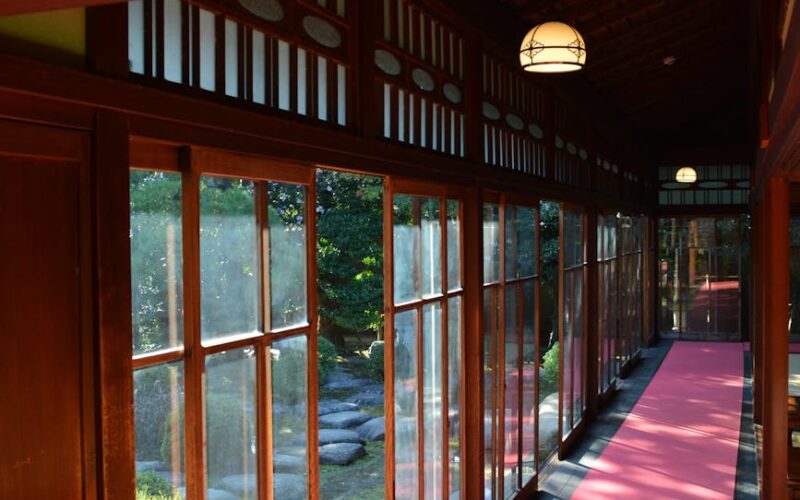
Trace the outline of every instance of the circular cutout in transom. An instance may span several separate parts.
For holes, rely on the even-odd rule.
[[[340,33],[337,28],[327,21],[319,17],[309,15],[304,18],[302,24],[308,36],[321,45],[330,48],[337,48],[341,46],[342,42],[342,38]]]
[[[402,70],[402,65],[399,59],[393,53],[380,49],[375,49],[375,63],[378,68],[385,73],[392,76],[397,76],[401,74]]]
[[[424,91],[429,92],[435,89],[435,82],[431,74],[424,70],[420,68],[415,68],[411,74],[412,79],[419,89]]]
[[[501,116],[498,108],[492,104],[488,102],[484,101],[482,104],[482,113],[484,117],[490,120],[498,120]]]
[[[248,11],[254,15],[264,20],[274,22],[281,21],[284,17],[284,11],[282,5],[276,0],[239,0],[239,4]]]
[[[544,132],[541,127],[535,124],[530,124],[528,127],[529,134],[535,138],[536,139],[540,140],[544,138]]]
[[[524,129],[524,121],[518,115],[511,113],[507,113],[505,119],[507,124],[512,128],[519,131]]]
[[[445,83],[442,88],[445,98],[449,101],[455,104],[460,104],[462,100],[462,93],[460,89],[455,85],[451,83]]]

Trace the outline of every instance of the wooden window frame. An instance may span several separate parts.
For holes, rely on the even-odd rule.
[[[182,347],[162,350],[133,357],[133,370],[179,361],[183,361],[185,405],[184,440],[187,497],[205,499],[207,486],[206,463],[205,389],[204,382],[206,357],[217,353],[250,347],[255,350],[256,375],[255,390],[257,429],[257,484],[258,498],[273,500],[273,485],[271,396],[272,392],[269,348],[275,342],[295,336],[305,336],[307,343],[306,435],[307,489],[310,498],[319,496],[318,449],[317,296],[315,190],[315,169],[310,166],[200,148],[179,148],[175,145],[151,143],[132,137],[131,168],[180,173],[182,177],[183,295],[184,330]],[[254,218],[258,226],[260,282],[259,333],[226,336],[202,343],[200,327],[200,178],[205,175],[221,176],[255,181]],[[270,322],[268,194],[267,189],[269,181],[305,186],[306,256],[306,290],[307,324],[272,330]]]
[[[417,312],[416,336],[417,342],[417,412],[418,458],[417,469],[418,479],[417,492],[418,498],[423,498],[425,477],[423,416],[424,407],[422,403],[424,387],[422,371],[423,307],[435,303],[441,304],[441,346],[447,346],[449,332],[448,325],[449,301],[457,297],[461,300],[460,342],[462,354],[459,368],[462,381],[459,392],[460,405],[465,409],[466,393],[464,347],[466,343],[466,302],[464,217],[466,198],[463,190],[453,186],[400,178],[386,178],[384,185],[384,291],[385,301],[384,336],[386,340],[384,360],[385,386],[385,498],[391,500],[395,499],[395,438],[394,383],[395,377],[394,354],[394,319],[397,314],[413,310]],[[438,199],[441,236],[441,274],[440,294],[430,297],[423,297],[395,305],[394,292],[394,215],[393,206],[395,195],[405,195]],[[447,206],[449,199],[459,202],[459,258],[461,287],[448,291],[448,263]],[[443,347],[441,356],[442,364],[442,405],[443,410],[442,427],[443,444],[442,457],[445,465],[442,470],[443,497],[449,496],[449,414],[449,369],[448,350]],[[460,446],[463,451],[466,441],[466,421],[459,422]],[[460,491],[466,491],[465,486],[467,481],[466,460],[462,460]]]
[[[537,367],[534,388],[534,471],[532,479],[524,483],[521,475],[523,435],[522,414],[518,415],[517,439],[518,475],[515,493],[519,494],[538,485],[540,461],[539,446],[539,378],[538,373],[541,314],[541,233],[540,229],[541,213],[540,200],[503,193],[483,193],[482,207],[488,204],[497,205],[499,226],[499,271],[497,281],[486,283],[481,277],[481,296],[485,297],[486,290],[491,290],[493,306],[491,311],[497,311],[496,321],[491,321],[492,351],[492,363],[496,371],[492,381],[494,398],[491,410],[492,414],[492,482],[490,486],[494,499],[506,499],[504,475],[505,471],[505,389],[506,365],[505,361],[506,317],[506,295],[509,290],[517,288],[517,342],[520,354],[517,370],[521,374],[523,369],[525,296],[525,285],[533,282],[535,295],[534,314],[534,330],[535,356]],[[534,227],[536,269],[533,275],[520,278],[508,278],[506,270],[506,211],[509,206],[536,209]],[[522,409],[524,393],[520,386],[518,393],[517,409]],[[482,337],[487,333],[482,330],[478,334]],[[480,413],[485,416],[486,408]],[[520,385],[524,378],[519,377]]]

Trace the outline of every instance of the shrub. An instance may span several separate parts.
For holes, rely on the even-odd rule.
[[[285,405],[294,406],[305,402],[307,388],[305,383],[307,367],[305,349],[284,348],[279,351],[273,351],[272,360],[272,370],[273,402]]]
[[[166,427],[164,425],[170,412],[170,387],[169,366],[164,365],[136,371],[134,375],[135,383],[134,399],[135,413],[135,448],[137,460],[157,460]]]
[[[542,382],[544,387],[548,388],[548,392],[557,391],[559,375],[559,343],[555,342],[549,350],[545,354],[543,360],[543,366],[544,372],[542,375]]]
[[[249,450],[250,441],[253,435],[253,421],[247,429],[243,429],[242,408],[242,403],[238,394],[223,394],[210,392],[206,396],[206,426],[208,435],[207,446],[208,470],[216,477],[222,477],[233,474],[240,474],[244,468],[245,452],[245,446]],[[162,462],[171,463],[172,441],[169,433],[165,431],[161,445],[161,452]],[[178,442],[183,444],[184,438],[182,425]],[[183,462],[183,454],[181,445],[181,462]],[[183,414],[183,407],[181,407],[181,422]]]
[[[160,499],[172,499],[175,495],[174,487],[164,478],[153,471],[147,471],[136,475],[137,491],[137,498]]]
[[[383,341],[374,341],[370,346],[368,353],[368,371],[371,377],[378,381],[384,381],[384,355],[385,345]]]
[[[324,337],[318,335],[318,375],[320,384],[326,383],[329,377],[335,368],[337,360],[337,354],[335,346],[331,341]]]

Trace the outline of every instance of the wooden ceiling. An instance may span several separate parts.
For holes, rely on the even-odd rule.
[[[712,143],[728,143],[748,140],[752,118],[749,114],[748,100],[751,96],[748,62],[752,40],[749,27],[751,0],[491,0],[504,4],[523,25],[523,30],[545,20],[558,19],[574,25],[585,38],[588,52],[586,68],[574,76],[556,76],[556,78],[583,78],[624,115],[649,144],[663,146],[708,145]],[[665,58],[673,58],[675,63],[665,65]]]

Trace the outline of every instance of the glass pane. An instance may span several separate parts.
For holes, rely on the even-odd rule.
[[[541,295],[540,299],[541,325],[539,352],[539,370],[541,374],[539,381],[539,425],[538,429],[539,461],[540,468],[558,444],[560,364],[559,322],[560,312],[558,306],[559,289],[560,225],[560,204],[550,201],[543,201],[540,205],[541,221],[540,225],[541,243]]]
[[[344,417],[353,419],[345,437],[365,440],[362,447],[357,442],[336,447],[349,452],[337,461],[328,455],[320,468],[320,497],[327,499],[361,498],[367,500],[384,499],[385,420],[384,416],[383,249],[383,178],[319,169],[317,173],[317,263],[319,271],[318,290],[320,299],[318,349],[319,390],[317,403],[320,416],[328,422],[320,428],[318,436],[321,443],[332,443],[342,435],[339,429],[333,429],[328,424]]]
[[[440,294],[442,289],[442,233],[440,217],[440,203],[439,199],[421,198],[419,202],[421,206],[421,230],[422,288],[423,297]]]
[[[573,368],[572,364],[573,356],[573,286],[572,281],[573,273],[566,272],[564,276],[564,291],[563,289],[564,315],[563,350],[562,356],[563,358],[563,376],[562,399],[563,403],[562,420],[562,438],[567,437],[571,429],[572,415],[572,398]]]
[[[494,204],[484,204],[483,209],[483,251],[484,273],[484,283],[493,283],[499,281],[500,245],[499,206]]]
[[[504,439],[504,492],[505,498],[513,497],[519,487],[519,391],[520,385],[519,374],[519,333],[518,329],[519,305],[519,285],[507,286],[505,292],[505,330],[504,334],[505,366],[505,378],[504,382],[505,394],[502,434]]]
[[[177,489],[184,487],[183,399],[183,363],[177,362],[171,364],[161,365],[135,370],[133,374],[134,395],[135,443],[137,490],[137,497],[146,497],[150,495],[162,494],[169,498],[182,491]],[[160,488],[157,486],[165,484],[169,487]]]
[[[455,290],[461,288],[461,244],[460,209],[460,203],[455,200],[447,200],[447,260],[447,284],[449,290]]]
[[[137,355],[183,345],[182,289],[182,229],[181,206],[181,174],[131,170],[130,175],[130,217],[133,354]]]
[[[498,307],[496,299],[497,287],[488,287],[484,289],[483,306],[484,310],[483,363],[484,411],[484,479],[486,498],[492,499],[497,487],[495,481],[495,457],[496,449],[494,431],[497,425],[496,412],[496,400],[497,394],[495,390],[497,373],[496,366],[497,353],[496,342],[497,335]]]
[[[418,465],[419,461],[418,450],[419,439],[417,428],[419,415],[417,403],[418,385],[418,362],[416,352],[418,319],[416,310],[410,310],[396,315],[394,319],[394,348],[395,378],[394,382],[395,398],[395,497],[399,499],[418,499]]]
[[[271,325],[272,330],[307,324],[307,257],[305,208],[306,188],[300,185],[269,183],[269,238]]]
[[[535,275],[537,267],[536,248],[536,209],[529,207],[506,206],[505,215],[505,232],[506,245],[505,249],[506,269],[506,279],[529,277]]]
[[[209,356],[206,359],[206,392],[205,396],[206,430],[207,481],[209,488],[224,490],[239,499],[257,499],[256,421],[255,402],[255,354],[252,347]]]
[[[461,375],[461,297],[456,296],[450,299],[448,303],[448,409],[449,435],[448,443],[449,455],[449,490],[451,499],[459,499],[461,484],[460,417],[461,409],[460,405]]]
[[[583,270],[579,270],[574,273],[574,297],[573,301],[574,307],[574,317],[573,336],[574,340],[573,351],[573,370],[574,374],[573,393],[573,402],[574,420],[573,427],[577,425],[581,418],[583,404],[583,339]]]
[[[255,188],[252,182],[238,179],[203,177],[200,182],[201,319],[202,340],[209,340],[227,335],[254,332],[259,328],[259,254],[255,208]]]
[[[293,500],[301,500],[307,497],[306,487],[308,470],[305,434],[307,423],[306,401],[307,397],[307,340],[305,334],[281,340],[273,343],[270,352],[272,383],[272,415],[274,498]]]
[[[523,318],[522,389],[522,407],[521,414],[522,436],[522,482],[523,486],[535,476],[536,437],[535,432],[535,409],[536,385],[538,381],[536,334],[537,325],[536,318],[536,281],[528,281],[524,286]]]
[[[443,453],[445,446],[443,424],[443,377],[444,373],[442,343],[442,310],[439,302],[423,306],[423,344],[422,348],[423,364],[423,406],[424,452],[424,498],[429,499],[435,499],[442,498],[444,489],[443,480]]]
[[[393,248],[394,254],[394,303],[401,303],[416,299],[421,298],[420,251],[420,245],[419,206],[417,198],[404,195],[396,195],[394,201],[394,208]]]

